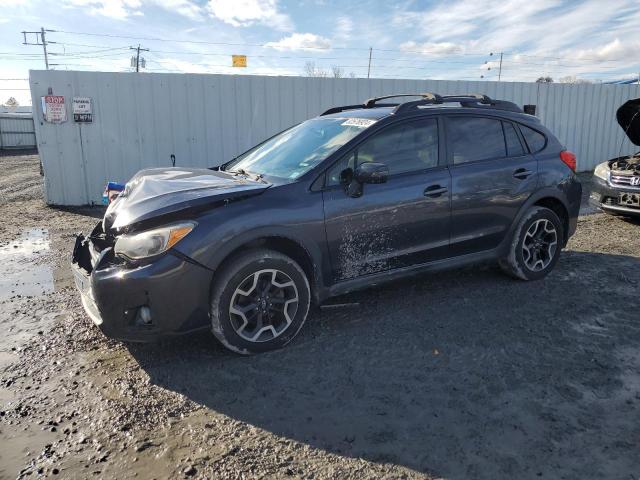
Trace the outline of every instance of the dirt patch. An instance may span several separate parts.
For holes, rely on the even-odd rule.
[[[435,478],[637,478],[640,467],[640,319],[635,308],[640,280],[640,224],[595,213],[580,218],[577,231],[552,274],[540,283],[511,281],[490,265],[425,276],[335,299],[333,303],[358,303],[352,307],[315,310],[300,337],[282,351],[245,359],[227,352],[205,334],[149,345],[127,345],[104,339],[83,313],[75,290],[69,285],[25,296],[0,299],[0,408],[0,478],[54,475],[64,478],[182,478]],[[32,262],[62,269],[67,265],[73,232],[92,228],[101,209],[55,209],[45,206],[35,188],[31,192],[0,203],[0,245],[9,245],[31,229],[46,229],[49,245]],[[22,181],[28,186],[39,179],[37,157],[15,157],[6,177],[0,179],[0,192],[18,192],[22,189],[6,182]],[[8,325],[30,325],[14,336]]]

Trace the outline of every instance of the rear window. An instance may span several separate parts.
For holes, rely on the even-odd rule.
[[[546,143],[546,137],[539,132],[523,125],[520,125],[520,129],[531,153],[535,153],[541,151],[545,147]]]
[[[507,156],[504,133],[501,120],[477,117],[449,117],[448,122],[448,133],[453,154],[453,164],[459,164],[495,158],[502,158]]]

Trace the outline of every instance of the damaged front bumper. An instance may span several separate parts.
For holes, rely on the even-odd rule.
[[[589,199],[589,203],[607,213],[618,215],[627,216],[640,217],[640,187],[622,186],[617,186],[604,179],[594,175]]]
[[[152,341],[164,336],[184,333],[208,327],[209,323],[209,290],[213,272],[171,251],[142,264],[129,264],[114,257],[112,248],[102,232],[102,226],[100,222],[89,236],[78,235],[73,249],[72,268],[76,286],[80,292],[84,309],[93,322],[109,337],[129,341]]]

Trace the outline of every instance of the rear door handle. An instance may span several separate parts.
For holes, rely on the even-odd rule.
[[[429,197],[434,197],[432,198],[438,197],[443,194],[447,192],[449,190],[445,187],[441,187],[440,185],[434,185],[427,187],[424,191],[424,196]]]
[[[520,168],[516,170],[515,170],[513,174],[513,177],[519,179],[525,179],[531,175],[533,174],[533,172],[524,168]]]

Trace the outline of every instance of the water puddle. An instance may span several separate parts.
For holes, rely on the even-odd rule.
[[[46,256],[52,249],[49,232],[45,229],[37,228],[25,230],[20,237],[4,244],[0,244],[0,370],[14,359],[16,353],[11,350],[18,348],[26,339],[42,331],[64,313],[56,308],[49,306],[43,296],[65,287],[72,285],[72,274],[67,266],[54,268],[48,262]]]
[[[24,232],[21,237],[10,242],[6,245],[0,247],[0,301],[17,295],[28,296],[37,296],[53,291],[53,273],[49,265],[37,264],[36,260],[50,249],[50,244],[48,231],[44,229],[32,229]]]

